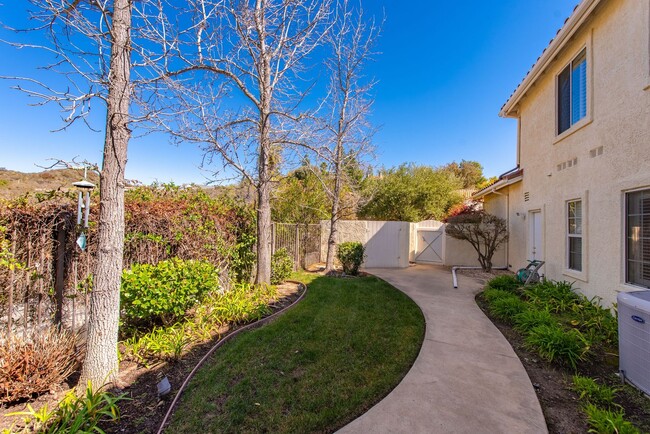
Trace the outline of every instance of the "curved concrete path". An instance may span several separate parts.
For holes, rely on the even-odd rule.
[[[459,289],[453,289],[450,271],[442,267],[417,265],[404,269],[371,269],[367,271],[387,281],[407,294],[421,307],[426,320],[426,332],[422,348],[413,366],[402,381],[390,394],[364,414],[340,430],[339,433],[522,433],[548,433],[537,396],[526,372],[511,346],[475,303],[474,296],[483,286],[473,279],[459,275]]]

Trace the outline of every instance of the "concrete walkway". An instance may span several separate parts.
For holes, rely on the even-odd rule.
[[[384,279],[410,296],[422,308],[426,321],[426,334],[420,353],[412,368],[398,386],[386,397],[363,415],[340,430],[339,433],[516,433],[547,433],[546,424],[534,389],[524,368],[506,339],[476,305],[474,297],[482,286],[473,279],[459,275],[459,289],[453,289],[450,272],[442,267],[418,265],[403,269],[372,269],[368,271]]]

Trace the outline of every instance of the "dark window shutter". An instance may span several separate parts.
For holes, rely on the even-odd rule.
[[[571,100],[570,77],[570,68],[568,67],[562,71],[558,77],[558,134],[560,134],[568,129],[571,125]]]

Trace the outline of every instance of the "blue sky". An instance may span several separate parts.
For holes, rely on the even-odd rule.
[[[515,166],[516,120],[498,118],[498,111],[569,15],[578,0],[509,0],[491,1],[477,0],[460,2],[436,0],[364,0],[365,9],[380,15],[385,11],[386,21],[377,49],[381,52],[367,72],[379,80],[372,122],[382,127],[374,138],[377,149],[376,165],[390,167],[407,161],[436,166],[460,159],[480,161],[488,176],[498,175]],[[71,159],[75,156],[100,163],[104,132],[92,132],[80,123],[63,132],[49,132],[61,127],[60,114],[56,107],[30,107],[31,100],[21,93],[9,88],[10,82],[0,79],[0,167],[23,171],[39,171],[38,166],[48,165],[47,158]],[[159,135],[133,139],[130,144],[127,177],[148,183],[154,181],[184,183],[206,181],[211,175],[200,171],[201,153],[194,145],[172,146],[165,137]],[[32,76],[40,61],[38,53],[18,50],[0,43],[0,75]],[[27,1],[11,0],[0,6],[0,19],[6,22],[25,16]],[[103,129],[100,109],[92,119],[94,127]],[[0,32],[0,38],[8,37],[6,32]]]

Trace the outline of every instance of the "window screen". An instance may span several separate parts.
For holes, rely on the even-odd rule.
[[[646,287],[650,287],[650,190],[646,190],[626,194],[626,282]]]
[[[558,75],[557,82],[558,134],[562,133],[585,117],[587,113],[587,73],[586,50],[584,50]]]

